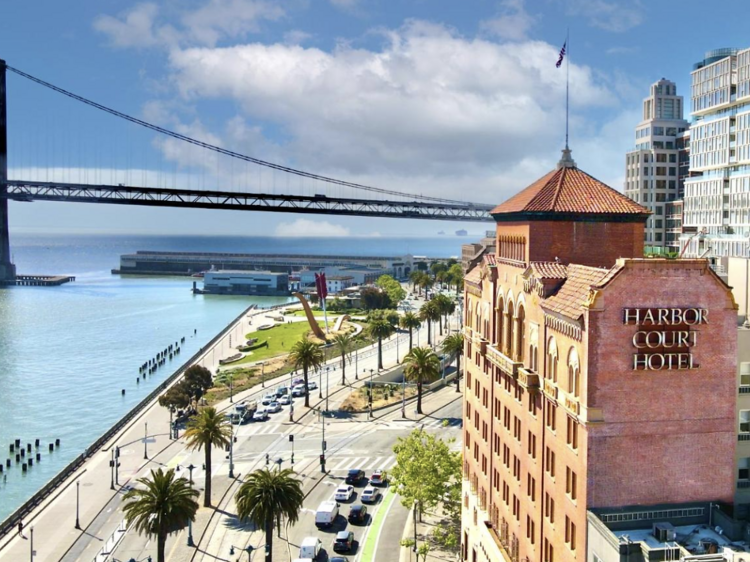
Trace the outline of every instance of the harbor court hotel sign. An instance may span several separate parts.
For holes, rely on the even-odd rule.
[[[637,330],[632,337],[632,343],[635,350],[633,357],[633,370],[686,370],[700,367],[694,361],[692,349],[697,343],[700,325],[709,323],[709,310],[700,308],[624,308],[624,324],[636,326]]]

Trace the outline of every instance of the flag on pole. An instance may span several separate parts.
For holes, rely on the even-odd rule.
[[[560,51],[558,60],[557,61],[555,66],[558,68],[562,65],[566,52],[567,40],[566,40],[563,45]]]
[[[325,276],[325,273],[315,273],[315,280],[317,293],[320,300],[324,301],[327,296],[327,284]]]

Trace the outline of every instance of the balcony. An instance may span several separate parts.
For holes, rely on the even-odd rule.
[[[564,398],[563,404],[565,409],[576,415],[580,415],[580,404],[577,398],[566,394]]]
[[[556,385],[552,381],[545,379],[543,387],[544,394],[553,399],[556,400],[558,399],[558,389]]]
[[[518,369],[522,367],[522,363],[513,360],[495,347],[490,345],[486,347],[487,357],[490,362],[497,367],[510,376],[514,378],[518,378]]]
[[[740,386],[739,389],[739,394],[750,394],[750,386]]]
[[[505,543],[497,529],[494,527],[490,521],[486,521],[485,524],[494,543],[496,547],[499,551],[502,556],[503,562],[514,562],[510,555],[508,548]]]
[[[750,433],[739,433],[738,436],[738,441],[750,441]]]
[[[518,368],[518,381],[522,386],[526,387],[529,392],[533,392],[539,390],[539,376],[535,373],[524,368]]]
[[[736,485],[737,489],[746,489],[750,488],[750,480],[737,480]]]

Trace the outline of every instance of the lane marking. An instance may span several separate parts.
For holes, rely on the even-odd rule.
[[[392,506],[397,494],[389,489],[384,498],[379,506],[367,531],[364,538],[363,544],[360,544],[360,553],[355,557],[355,561],[364,562],[370,562],[374,560],[374,556],[376,552],[382,531],[383,525]]]

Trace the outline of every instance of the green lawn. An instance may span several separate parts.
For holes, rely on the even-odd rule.
[[[305,336],[310,330],[308,322],[294,322],[289,324],[280,324],[271,329],[254,332],[246,335],[246,339],[257,338],[258,340],[254,346],[264,342],[268,343],[268,347],[262,347],[254,350],[241,360],[230,364],[235,365],[267,359],[288,353],[293,345]],[[322,327],[323,323],[319,323]]]
[[[297,310],[286,316],[306,317],[304,310]],[[313,316],[323,318],[324,314],[322,310],[312,310]],[[328,312],[328,319],[336,319],[339,315],[338,313]]]

